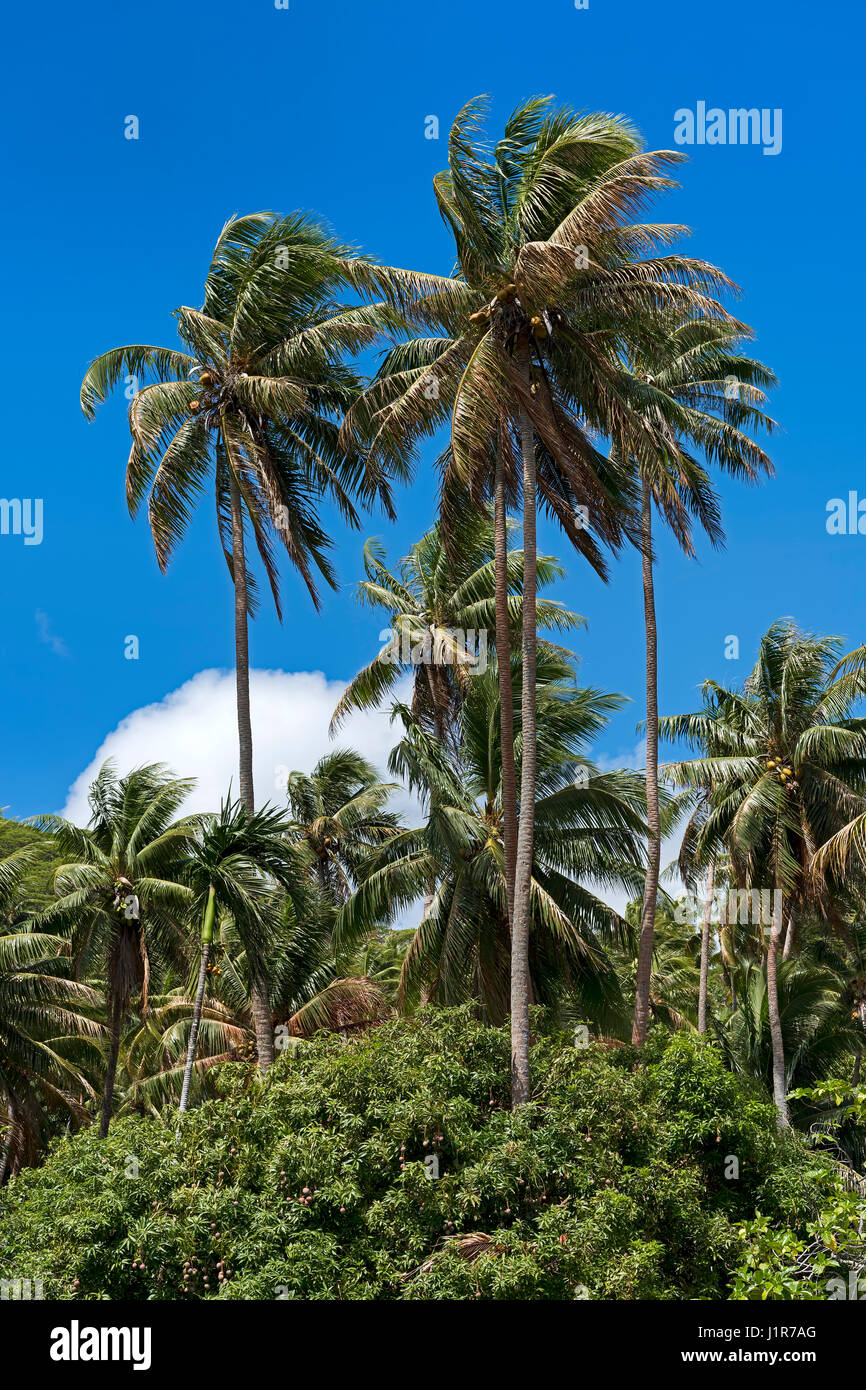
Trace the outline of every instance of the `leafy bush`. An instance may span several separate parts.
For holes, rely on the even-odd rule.
[[[384,1299],[699,1299],[728,1297],[732,1271],[744,1262],[744,1229],[760,1216],[778,1232],[812,1217],[819,1190],[832,1191],[830,1166],[776,1131],[772,1105],[727,1073],[710,1045],[682,1036],[656,1043],[640,1064],[631,1049],[601,1042],[579,1051],[562,1034],[545,1034],[541,1018],[533,1054],[534,1101],[517,1113],[510,1112],[508,1031],[483,1027],[463,1009],[427,1011],[345,1040],[327,1036],[283,1054],[264,1084],[242,1063],[222,1069],[221,1097],[182,1117],[130,1117],[115,1122],[105,1143],[92,1130],[56,1143],[41,1169],[24,1171],[0,1193],[0,1278],[42,1278],[45,1297],[135,1299],[225,1298]]]

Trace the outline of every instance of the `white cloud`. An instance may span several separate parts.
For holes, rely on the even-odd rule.
[[[196,778],[196,785],[183,810],[217,810],[231,783],[234,796],[238,796],[237,739],[234,672],[206,669],[155,703],[132,711],[104,740],[91,761],[70,787],[62,815],[82,825],[89,819],[87,791],[100,766],[108,758],[114,759],[121,774],[148,762],[164,762],[176,775]],[[254,670],[249,674],[254,756],[254,775],[257,803],[285,804],[285,783],[289,771],[309,772],[324,753],[337,746],[354,746],[388,781],[387,758],[397,736],[387,710],[358,713],[347,719],[332,742],[327,734],[330,716],[347,683],[328,679],[320,672],[287,672],[279,670]],[[419,812],[416,800],[403,790],[394,796],[393,809],[418,824]],[[397,698],[406,698],[407,691],[400,689]]]
[[[602,753],[591,756],[601,772],[606,772],[624,769],[643,772],[646,764],[646,744],[645,739],[640,739],[633,747],[622,750],[613,755]]]
[[[134,710],[110,732],[70,788],[62,814],[80,825],[88,822],[87,790],[105,759],[114,759],[121,774],[146,762],[162,761],[177,775],[196,778],[196,785],[183,810],[217,810],[231,783],[235,797],[238,789],[235,679],[233,671],[204,670],[156,703]],[[390,780],[386,761],[397,736],[387,709],[355,714],[343,724],[332,742],[328,734],[329,719],[347,683],[326,678],[323,673],[252,670],[250,676],[256,803],[285,804],[285,782],[290,770],[309,772],[324,753],[336,746],[353,746],[374,765],[384,780]],[[596,759],[602,771],[627,766],[640,770],[645,759],[642,743],[613,757],[601,755]],[[391,803],[407,824],[420,824],[421,810],[415,797],[401,788]],[[608,888],[595,888],[600,897],[622,913],[628,894]],[[680,837],[675,833],[662,844],[662,870],[676,857]],[[395,925],[415,925],[420,913],[408,908]],[[395,694],[408,702],[410,695],[408,678]],[[681,889],[677,878],[664,884],[675,895]]]

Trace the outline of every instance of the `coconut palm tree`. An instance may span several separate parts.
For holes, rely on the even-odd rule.
[[[138,1015],[146,1018],[152,953],[163,959],[182,959],[185,951],[184,928],[192,892],[179,881],[179,863],[191,852],[200,818],[191,815],[179,821],[176,814],[195,784],[191,780],[174,778],[161,764],[150,764],[119,777],[113,761],[105,761],[89,791],[91,818],[86,829],[53,814],[36,818],[36,825],[52,834],[65,860],[55,875],[58,897],[39,918],[42,925],[61,923],[72,928],[71,948],[78,978],[105,978],[108,1044],[100,1124],[100,1138],[108,1134],[123,1023],[132,999],[138,998]]]
[[[334,903],[321,889],[309,852],[296,843],[288,846],[295,860],[296,872],[290,889],[273,889],[263,911],[268,933],[268,987],[274,1027],[272,1035],[278,1050],[288,1046],[290,1038],[306,1037],[319,1030],[344,1031],[385,1017],[390,1010],[381,988],[362,960],[367,931],[361,931],[357,949],[336,953],[334,942]],[[217,918],[208,1007],[223,1012],[244,1032],[251,1014],[250,952],[260,948],[261,929],[250,930],[249,915],[225,913]],[[253,1039],[236,1042],[235,1055],[242,1060],[252,1053]]]
[[[78,1125],[87,1118],[85,1104],[94,1097],[85,1066],[78,1065],[89,1041],[92,1048],[103,1032],[93,1017],[99,995],[86,985],[67,978],[68,943],[63,937],[36,930],[32,921],[0,928],[0,1184],[26,1162],[34,1162],[47,1129],[49,1112],[62,1112]],[[36,848],[23,848],[0,859],[0,921],[13,914],[22,893],[22,883],[39,856]]]
[[[458,551],[445,546],[438,521],[414,546],[394,573],[386,567],[384,551],[377,541],[368,541],[364,549],[365,578],[358,586],[359,601],[384,611],[389,620],[388,643],[350,683],[340,699],[331,722],[332,733],[351,710],[379,707],[406,672],[414,674],[411,712],[441,740],[455,742],[459,709],[473,672],[486,663],[488,634],[496,631],[496,594],[493,528],[489,521],[475,517]],[[522,609],[523,552],[509,551],[506,563],[507,627],[519,631]],[[541,599],[537,602],[538,627],[558,631],[573,630],[584,621],[555,600]],[[537,588],[544,589],[565,572],[551,556],[537,558]]]
[[[371,920],[366,923],[354,949],[339,948],[335,940],[333,900],[327,893],[323,896],[318,891],[312,905],[301,914],[294,903],[286,902],[281,929],[281,946],[274,977],[275,1013],[282,1021],[281,1033],[284,1047],[289,1038],[307,1038],[319,1031],[347,1033],[379,1021],[394,1013],[385,996],[384,983],[376,979],[367,956],[367,945],[379,924]],[[314,910],[317,897],[319,910]]]
[[[382,306],[343,307],[334,297],[365,280],[365,266],[309,216],[259,213],[229,220],[218,239],[206,279],[202,309],[182,307],[174,313],[184,350],[137,345],[112,349],[92,362],[81,387],[81,406],[89,419],[111,390],[125,380],[134,392],[128,413],[132,443],[126,478],[127,501],[133,516],[147,496],[148,516],[160,569],[165,570],[209,481],[214,487],[219,535],[234,587],[237,690],[241,800],[251,813],[254,807],[249,689],[248,616],[255,612],[255,586],[247,555],[250,532],[266,573],[278,615],[282,616],[275,545],[281,543],[318,607],[318,580],[336,584],[319,508],[326,498],[350,525],[358,525],[357,503],[369,504],[376,496],[390,506],[385,480],[373,476],[358,453],[338,444],[338,421],[358,390],[359,382],[343,358],[368,343],[393,319]]]
[[[695,1025],[700,968],[700,938],[696,935],[690,913],[682,901],[672,902],[666,895],[660,894],[656,911],[653,962],[649,1000],[650,1013],[654,1023],[671,1030],[688,1029]],[[642,896],[627,904],[625,917],[633,931],[626,940],[625,947],[615,950],[614,955],[618,962],[621,987],[624,998],[633,999],[639,959],[639,931],[642,914]],[[629,1010],[628,1036],[631,1031],[631,1019]]]
[[[752,484],[773,470],[770,460],[745,431],[774,427],[762,409],[765,389],[776,381],[769,371],[741,349],[746,326],[735,321],[690,317],[672,321],[668,331],[643,343],[629,365],[637,383],[634,405],[641,418],[669,447],[659,450],[657,437],[647,449],[639,436],[631,462],[640,484],[642,576],[646,646],[648,869],[643,898],[632,1042],[641,1046],[646,1037],[656,898],[659,880],[661,840],[659,827],[657,626],[654,584],[653,513],[655,509],[686,555],[695,555],[691,521],[695,518],[714,546],[724,543],[718,500],[709,480],[708,465]]]
[[[474,678],[461,707],[459,756],[440,742],[404,707],[397,706],[405,731],[392,756],[392,766],[424,800],[427,824],[396,836],[373,859],[362,884],[337,916],[337,940],[352,942],[371,919],[390,920],[435,881],[436,892],[407,952],[400,989],[405,1006],[422,991],[425,998],[448,1004],[474,997],[489,1020],[502,1022],[510,1008],[509,940],[503,826],[498,673],[492,668]],[[598,886],[635,888],[642,881],[640,839],[644,829],[641,778],[631,773],[598,773],[588,756],[588,746],[621,702],[618,697],[575,686],[572,668],[557,654],[541,648],[539,659],[537,789],[530,965],[533,999],[562,1009],[567,994],[573,1007],[592,1008],[594,1016],[608,1023],[619,1018],[622,1003],[605,947],[625,928],[621,918],[596,895]]]
[[[193,893],[191,908],[193,920],[201,920],[201,947],[197,985],[179,1107],[182,1114],[187,1108],[216,917],[228,912],[244,941],[253,979],[259,982],[253,993],[254,1022],[261,1071],[265,1075],[274,1058],[273,1032],[268,995],[269,968],[266,947],[273,935],[268,919],[273,913],[273,885],[278,884],[288,892],[296,892],[305,872],[298,853],[285,839],[290,827],[283,813],[268,806],[250,814],[242,803],[225,800],[218,815],[207,819],[179,871]]]
[[[327,901],[335,907],[346,899],[363,873],[367,856],[399,831],[399,817],[387,809],[389,798],[400,789],[396,783],[383,783],[370,763],[353,749],[339,749],[323,755],[309,775],[294,771],[288,779],[289,835],[306,849],[317,885]]]
[[[680,229],[628,221],[656,191],[672,185],[662,172],[678,155],[642,152],[636,133],[622,118],[554,110],[548,100],[532,99],[514,112],[492,151],[482,140],[483,99],[470,102],[457,117],[450,134],[448,169],[433,181],[439,208],[455,239],[456,274],[399,301],[403,313],[432,336],[397,345],[345,423],[345,438],[370,441],[370,458],[381,467],[406,457],[423,435],[450,421],[450,470],[474,500],[494,495],[502,704],[507,726],[504,513],[509,497],[523,499],[522,725],[524,738],[518,834],[507,878],[512,883],[512,971],[513,1101],[520,1105],[529,1095],[529,926],[535,802],[536,502],[554,516],[579,552],[604,574],[604,547],[618,548],[634,532],[634,487],[616,460],[642,447],[664,447],[655,430],[632,411],[632,380],[622,362],[623,351],[645,340],[658,316],[676,311],[726,318],[714,296],[728,282],[715,268],[677,254],[648,255],[670,243]],[[505,738],[506,827],[515,823],[510,793],[510,748]],[[459,489],[445,482],[443,522],[452,520]],[[618,447],[608,459],[595,445],[605,435]]]
[[[779,1024],[782,1033],[786,1091],[809,1085],[848,1068],[857,1038],[857,1025],[843,999],[840,974],[807,949],[788,962],[780,962],[777,977]],[[774,1059],[769,1017],[769,995],[766,971],[755,961],[740,960],[735,967],[738,1005],[716,1021],[715,1033],[730,1068],[772,1087]]]
[[[866,790],[866,721],[851,714],[866,681],[866,651],[855,653],[840,663],[840,639],[803,633],[789,620],[779,620],[762,637],[757,663],[741,689],[727,688],[711,680],[703,683],[704,708],[692,714],[659,718],[659,735],[701,750],[701,756],[668,764],[664,771],[681,787],[713,787],[712,805],[694,839],[698,855],[721,840],[729,851],[731,883],[752,893],[767,887],[779,896],[769,924],[763,941],[774,1098],[781,1126],[788,1126],[787,1079],[777,983],[783,924],[792,943],[800,920],[808,912],[842,931],[839,901],[845,886],[828,861],[825,872],[816,862],[816,853],[861,811]]]
[[[147,1018],[142,1021],[131,1016],[122,1034],[118,1070],[118,1114],[132,1113],[160,1115],[164,1109],[178,1104],[185,1080],[190,1034],[195,1007],[186,982],[181,983],[178,973],[170,970],[160,991],[150,994]],[[219,1093],[211,1080],[213,1068],[255,1051],[255,1035],[250,1025],[249,1012],[238,1016],[211,992],[201,1008],[196,1036],[196,1064],[191,1075],[189,1095],[208,1099]]]

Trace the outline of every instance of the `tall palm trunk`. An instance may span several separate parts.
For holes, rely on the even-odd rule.
[[[536,485],[536,465],[534,432],[528,416],[521,408],[519,419],[523,472],[524,509],[523,524],[522,692],[521,711],[522,748],[520,797],[511,950],[511,1007],[512,1105],[516,1107],[528,1102],[530,1093],[529,1048],[529,1016],[530,994],[529,947],[536,782]],[[529,347],[524,342],[519,349],[518,362],[527,380],[529,375]]]
[[[239,781],[240,799],[250,813],[254,812],[254,795],[252,761],[252,738],[249,690],[248,609],[242,506],[239,486],[233,469],[230,465],[229,478],[232,524],[232,551],[235,610],[236,692],[239,745]]]
[[[792,955],[795,938],[795,922],[793,909],[789,913],[783,948],[782,957],[783,961],[787,961]]]
[[[514,750],[514,726],[507,568],[507,516],[504,469],[501,452],[497,451],[494,491],[494,554],[496,646],[500,697],[501,793],[508,921],[510,930],[513,922],[517,835],[517,798]]]
[[[854,1069],[852,1075],[852,1085],[855,1087],[859,1086],[860,1082],[863,1049],[858,1047],[855,1054],[855,1058]],[[866,1032],[866,999],[860,999],[858,1006],[858,1012],[861,1028]]]
[[[790,1128],[788,1108],[783,1039],[778,999],[777,970],[779,947],[782,931],[783,912],[774,910],[771,925],[766,957],[766,974],[768,1014],[772,1051],[772,1076],[774,1101],[777,1109],[777,1122],[780,1129]]]
[[[274,1061],[274,1040],[267,984],[261,973],[257,973],[252,982],[251,993],[252,1010],[257,1046],[260,1071],[264,1076]]]
[[[229,474],[232,526],[232,548],[235,601],[235,628],[237,715],[239,742],[239,778],[240,800],[251,814],[254,809],[254,793],[252,759],[252,738],[249,691],[248,605],[241,496],[233,465],[232,448],[226,434],[226,447],[230,463]],[[251,999],[260,1069],[264,1076],[274,1059],[274,1046],[267,983],[260,971],[251,980]]]
[[[661,847],[658,778],[658,691],[657,636],[654,591],[652,541],[652,494],[645,478],[642,483],[642,561],[646,646],[646,694],[647,716],[646,757],[646,788],[648,833],[647,852],[647,870],[642,906],[632,1043],[640,1047],[645,1043],[648,1028],[650,987],[654,941],[655,914],[659,880]]]
[[[109,1035],[109,1048],[100,1119],[99,1139],[107,1138],[111,1117],[117,1065],[119,1053],[122,1007],[116,991],[112,990],[109,1007],[108,1027]]]
[[[714,888],[714,875],[715,863],[711,860],[708,871],[707,890],[702,928],[701,945],[700,976],[698,1011],[698,1034],[705,1034],[707,1030],[707,1009],[710,925]]]
[[[204,998],[207,968],[212,940],[215,909],[215,890],[211,884],[204,912],[201,939],[201,954],[200,967],[189,1040],[179,1108],[180,1114],[184,1113],[187,1107]]]

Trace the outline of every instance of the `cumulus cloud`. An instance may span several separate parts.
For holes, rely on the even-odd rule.
[[[110,732],[69,789],[62,815],[81,825],[90,819],[86,792],[105,759],[114,759],[121,774],[150,761],[164,762],[176,775],[195,778],[196,784],[183,810],[216,810],[231,784],[235,797],[238,791],[235,680],[233,671],[204,670],[157,702],[132,711]],[[322,672],[288,672],[280,670],[251,670],[250,685],[257,804],[285,804],[285,784],[290,770],[309,772],[324,753],[337,746],[351,746],[363,754],[388,781],[387,759],[398,734],[387,709],[355,714],[344,723],[333,742],[328,735],[328,722],[347,682],[326,678]],[[622,767],[643,768],[645,744],[612,756],[599,755],[596,759],[601,771]],[[421,809],[416,798],[403,788],[393,796],[392,807],[407,824],[421,824]],[[592,885],[600,897],[622,913],[628,895],[615,889]],[[662,843],[662,870],[675,858],[680,840],[676,833]],[[415,925],[418,915],[412,907],[395,925]],[[407,678],[397,690],[397,698],[409,701],[411,687]],[[677,876],[664,884],[674,895],[681,890]]]
[[[62,815],[82,825],[89,819],[87,791],[103,761],[113,758],[121,774],[147,762],[163,762],[177,775],[197,779],[184,811],[217,810],[231,783],[235,797],[238,791],[235,680],[233,671],[204,670],[157,702],[132,711],[110,732],[70,788]],[[345,722],[332,742],[327,734],[330,716],[347,683],[328,679],[320,672],[287,672],[280,670],[252,670],[249,677],[257,803],[285,804],[285,784],[290,771],[309,772],[324,753],[337,746],[354,746],[388,781],[387,759],[397,735],[386,710],[357,713]],[[420,811],[414,798],[402,789],[394,798],[393,808],[411,823],[418,824]],[[399,690],[397,698],[404,698],[408,690]]]

